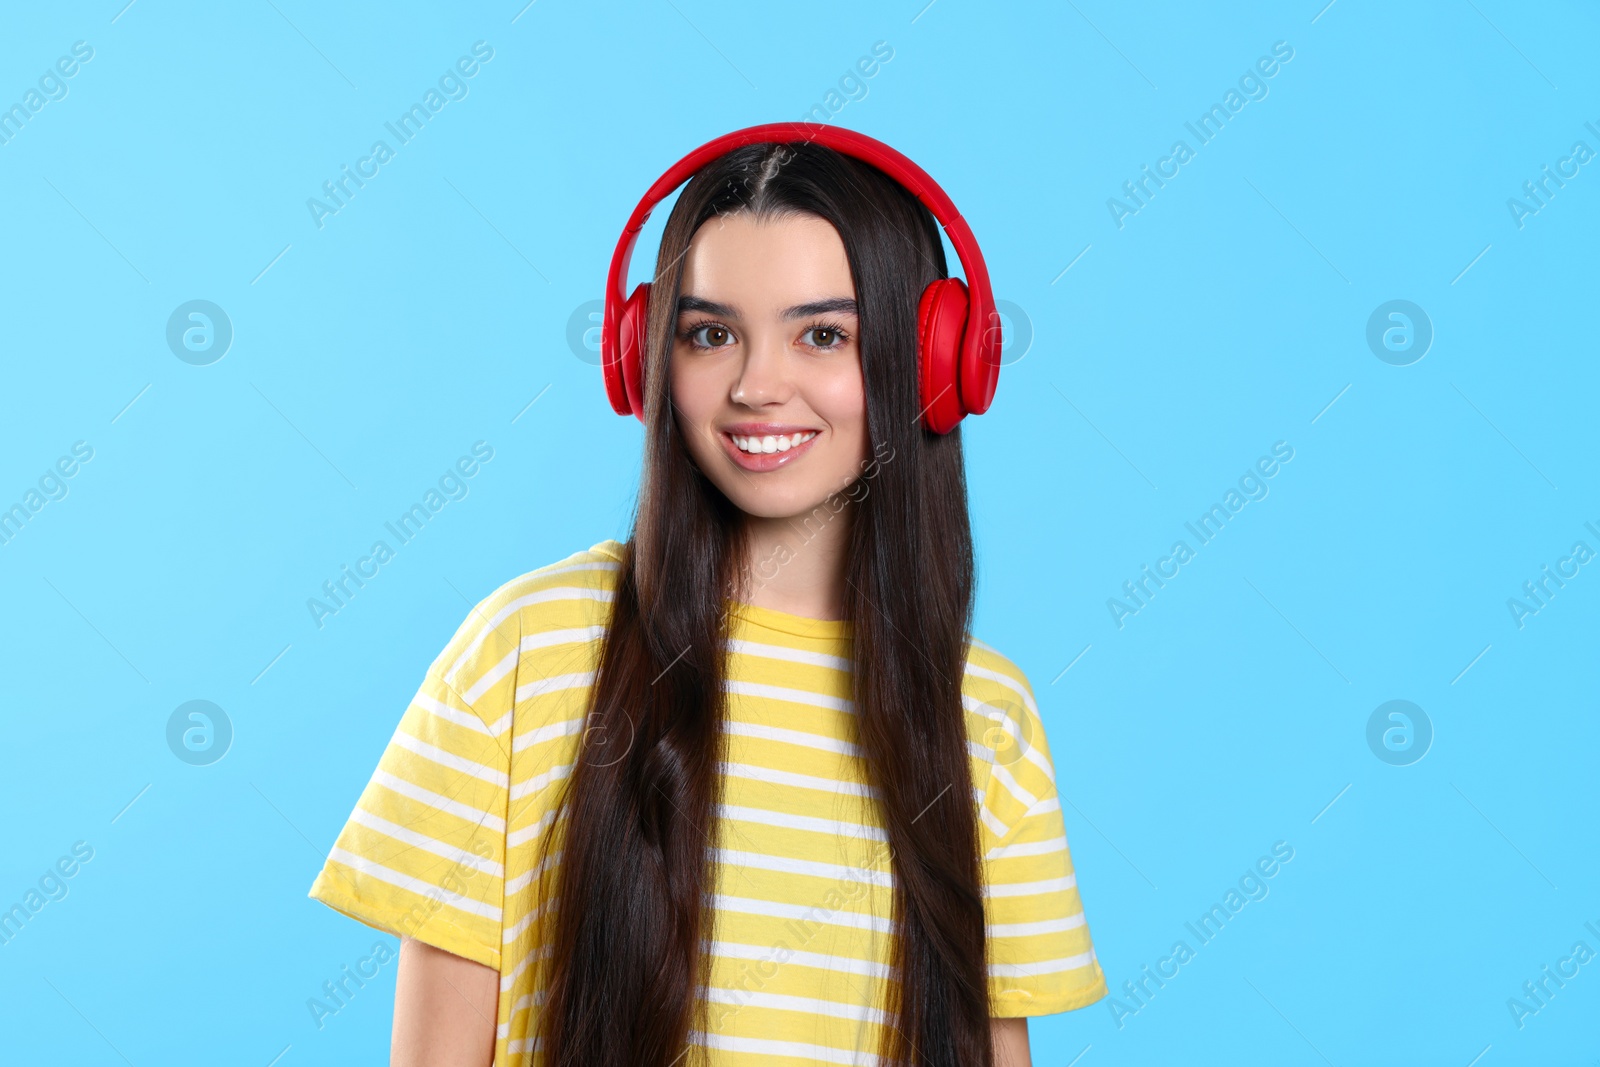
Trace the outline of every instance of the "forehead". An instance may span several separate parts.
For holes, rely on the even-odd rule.
[[[734,305],[747,313],[788,306],[824,297],[854,297],[855,293],[844,244],[831,223],[809,214],[756,221],[749,211],[707,220],[695,234],[686,257],[681,292]]]

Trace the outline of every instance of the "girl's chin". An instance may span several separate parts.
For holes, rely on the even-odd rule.
[[[788,492],[781,494],[765,494],[751,491],[748,485],[735,487],[735,493],[723,492],[748,518],[775,523],[786,523],[795,527],[797,531],[804,529],[808,534],[814,531],[817,522],[833,518],[850,500],[841,493],[815,493]],[[812,524],[809,529],[799,525],[808,521]]]

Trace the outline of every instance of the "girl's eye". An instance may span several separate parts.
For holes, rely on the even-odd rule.
[[[818,348],[825,348],[838,347],[843,344],[843,336],[838,330],[827,327],[814,327],[805,332],[809,339],[809,343]]]
[[[723,347],[731,342],[731,333],[724,327],[716,325],[705,325],[691,330],[689,334],[690,342],[699,347],[706,348]]]

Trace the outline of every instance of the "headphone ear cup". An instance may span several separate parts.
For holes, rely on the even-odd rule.
[[[628,405],[628,413],[634,414],[640,421],[644,422],[644,400],[642,384],[642,355],[646,345],[646,328],[650,283],[642,281],[636,288],[625,305],[618,325],[619,341],[619,356],[617,367]]]
[[[959,361],[961,345],[967,324],[968,295],[965,283],[957,277],[933,280],[925,289],[919,302],[919,385],[923,424],[933,433],[944,434],[955,428],[965,414],[959,389]]]

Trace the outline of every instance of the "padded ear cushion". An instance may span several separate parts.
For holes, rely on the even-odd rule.
[[[620,326],[622,309],[616,311],[616,318],[612,319],[614,295],[607,294],[605,310],[606,322],[602,325],[601,344],[601,367],[604,386],[608,401],[616,414],[625,416],[631,413],[625,385],[623,381],[622,360],[619,338],[622,332]],[[624,300],[622,310],[627,305]]]
[[[986,311],[973,306],[968,311],[968,329],[979,332],[978,342],[970,350],[964,349],[960,361],[960,386],[963,408],[967,414],[983,414],[989,409],[996,391],[1003,352],[1003,325],[1001,315],[992,305]],[[979,318],[988,320],[980,323]]]
[[[629,410],[643,423],[645,407],[642,384],[642,355],[646,346],[646,328],[650,282],[641,282],[626,303],[618,325],[619,339],[619,354],[618,367]]]
[[[965,413],[959,392],[958,367],[961,345],[967,322],[968,296],[964,281],[955,278],[933,280],[925,289],[919,302],[919,377],[923,424],[934,433],[945,434],[955,428]]]

